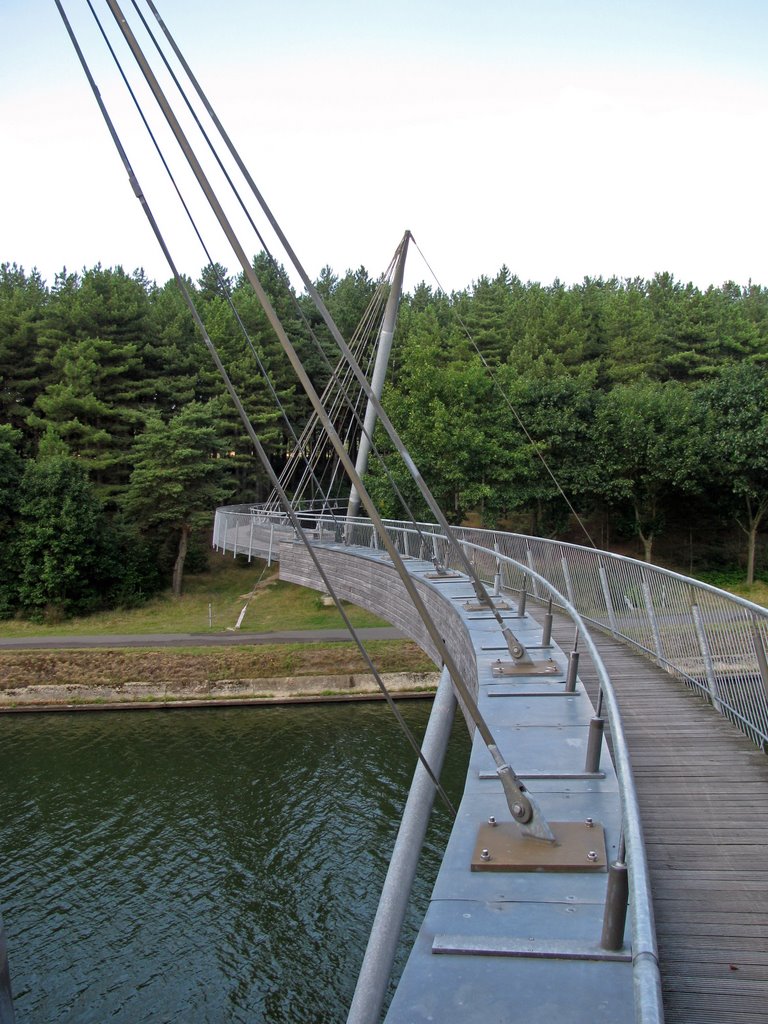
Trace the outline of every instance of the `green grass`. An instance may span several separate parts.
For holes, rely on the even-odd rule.
[[[296,676],[335,676],[369,672],[354,643],[333,643],[242,645],[219,647],[172,648],[155,649],[139,648],[29,651],[12,649],[0,651],[0,690],[33,685],[105,685],[118,686],[135,681],[184,689],[194,684],[224,680],[247,680]],[[435,672],[434,665],[411,640],[371,641],[366,646],[377,669],[382,672]]]
[[[768,606],[768,578],[764,570],[757,572],[757,578],[753,584],[747,585],[744,581],[744,571],[741,567],[732,569],[724,569],[701,572],[697,574],[701,580],[735,595],[742,597],[762,606]]]
[[[277,580],[275,565],[262,575],[264,563],[255,561],[249,565],[243,560],[212,552],[208,572],[186,577],[183,596],[176,600],[168,590],[137,609],[103,612],[85,617],[70,619],[49,625],[14,619],[0,622],[0,637],[17,637],[55,635],[75,636],[109,634],[176,633],[221,633],[234,626],[249,594],[261,578],[262,582],[249,603],[240,629],[251,632],[268,632],[277,630],[330,629],[343,627],[343,622],[335,607],[324,608],[316,592]],[[357,627],[382,626],[387,623],[368,612],[351,605],[345,605],[351,620]],[[209,629],[209,602],[212,610],[213,622]]]

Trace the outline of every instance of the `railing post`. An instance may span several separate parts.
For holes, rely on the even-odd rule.
[[[657,657],[660,667],[664,667],[663,651],[661,637],[656,616],[649,584],[644,573],[641,580],[641,585],[646,613],[652,630]]]
[[[629,894],[627,865],[625,861],[625,845],[622,833],[617,858],[609,867],[602,933],[600,942],[601,948],[615,952],[623,947]]]
[[[552,599],[550,596],[548,603],[547,611],[545,615],[542,633],[542,640],[541,644],[542,648],[547,648],[551,646],[551,637],[553,624],[552,603]]]
[[[529,545],[526,548],[526,561],[531,572],[535,574],[536,570],[534,565],[533,556]],[[538,582],[535,576],[532,576],[533,584],[533,594],[536,599],[540,599],[540,595]]]
[[[752,624],[752,632],[755,651],[764,689],[768,698],[768,662],[765,649],[757,623],[753,619]]]
[[[499,554],[499,549],[498,542],[494,541],[495,564],[494,583],[494,596],[497,597],[501,595],[501,562],[498,556]]]
[[[570,652],[565,687],[565,692],[574,692],[576,688],[579,660],[580,655],[577,649],[578,641],[578,635],[575,641],[573,650]]]
[[[268,551],[267,566],[271,567],[272,563],[273,543],[274,527],[274,523],[270,523],[270,531]]]
[[[561,556],[561,564],[566,587],[566,595],[571,605],[576,606],[568,563],[565,556]]]
[[[601,586],[606,606],[610,628],[614,635],[618,633],[614,606],[608,582],[607,573],[604,565],[600,563],[598,569]]]
[[[698,604],[694,603],[690,607],[705,670],[709,694],[714,708],[722,714],[722,706],[719,699],[719,694],[712,656]]]
[[[248,546],[248,563],[250,564],[252,557],[252,546],[253,538],[254,522],[254,518],[251,514],[250,521],[249,543]]]
[[[599,770],[604,732],[604,721],[602,714],[603,692],[601,687],[598,696],[598,702],[595,715],[590,721],[587,750],[584,769],[585,773],[596,774]]]

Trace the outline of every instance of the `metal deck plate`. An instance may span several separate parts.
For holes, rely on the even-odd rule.
[[[433,939],[432,950],[433,954],[522,957],[533,958],[611,961],[631,962],[632,956],[629,950],[610,951],[605,950],[595,943],[582,940],[569,940],[561,939],[538,940],[528,937],[511,937],[481,936],[447,935],[439,934]]]
[[[525,836],[516,824],[509,822],[493,824],[487,823],[481,824],[471,862],[471,871],[530,871],[553,872],[584,871],[606,871],[607,863],[604,833],[602,826],[596,823],[588,825],[584,822],[548,822],[556,838],[554,845]]]
[[[494,677],[511,676],[550,676],[564,671],[553,660],[548,659],[544,661],[524,662],[503,662],[499,660],[492,664],[492,673]]]
[[[467,611],[487,611],[493,608],[502,611],[510,610],[511,606],[504,600],[491,601],[490,598],[488,602],[472,601],[467,601],[462,607]]]

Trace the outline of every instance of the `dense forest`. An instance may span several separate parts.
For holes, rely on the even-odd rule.
[[[602,547],[634,543],[642,557],[653,559],[664,537],[690,538],[688,554],[677,551],[676,565],[742,563],[749,579],[762,563],[768,488],[768,290],[756,285],[697,288],[660,273],[651,280],[586,279],[578,285],[524,283],[504,269],[451,296],[422,285],[402,301],[385,403],[422,472],[451,518],[563,536],[583,543],[561,489]],[[270,489],[174,282],[159,287],[141,274],[101,268],[57,275],[52,285],[12,264],[0,266],[0,614],[49,618],[140,601],[171,580],[179,593],[184,566],[199,560],[217,503],[263,499]],[[270,392],[273,387],[297,429],[308,419],[308,405],[249,285],[210,266],[189,289],[277,470],[291,454],[291,439]],[[253,264],[318,388],[325,384],[334,347],[314,307],[294,292],[284,271],[260,254]],[[326,267],[316,284],[345,337],[352,334],[377,286],[364,268],[338,276]],[[404,514],[380,465],[371,465],[369,483],[385,514]],[[417,517],[427,512],[394,459],[388,466]]]

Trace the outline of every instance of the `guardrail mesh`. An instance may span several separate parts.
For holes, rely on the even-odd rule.
[[[520,592],[525,585],[531,598],[544,599],[537,583],[526,583],[524,569],[496,559],[497,552],[538,573],[576,607],[584,620],[619,638],[658,663],[663,669],[698,692],[763,750],[768,748],[768,609],[676,573],[640,561],[594,549],[519,534],[459,527],[455,528],[456,539],[467,542],[467,553],[483,581],[492,587],[499,572],[503,589]],[[217,510],[214,531],[214,546],[238,554],[276,557],[278,544],[296,535],[283,513],[263,512],[253,506],[234,506]],[[387,520],[387,531],[402,556],[434,560],[449,568],[462,568],[455,549],[436,524]],[[369,520],[317,514],[316,510],[298,510],[302,525],[316,540],[377,548],[381,546]]]

